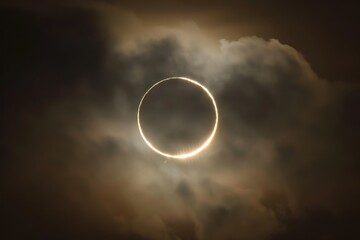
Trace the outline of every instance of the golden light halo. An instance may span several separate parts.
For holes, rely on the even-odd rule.
[[[146,144],[153,150],[159,154],[169,158],[179,159],[183,159],[188,158],[194,156],[206,148],[211,142],[216,132],[218,123],[218,111],[216,103],[214,98],[207,88],[199,83],[191,79],[183,77],[170,77],[172,78],[167,78],[160,81],[151,86],[145,93],[141,99],[141,100],[138,107],[137,116],[137,121],[140,133]],[[201,89],[205,91],[212,101],[215,112],[215,121],[213,129],[211,133],[201,146],[194,150],[190,152],[175,155],[166,153],[161,151],[154,147],[151,143],[145,136],[142,130],[140,120],[140,112],[143,100],[144,100],[146,96],[153,88],[162,83],[166,81],[177,79],[178,79],[186,81],[198,86],[202,88]]]

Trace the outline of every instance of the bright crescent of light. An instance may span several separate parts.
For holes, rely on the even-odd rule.
[[[140,133],[142,137],[148,146],[153,150],[159,154],[169,158],[179,159],[183,159],[188,158],[194,156],[206,148],[211,142],[216,132],[218,123],[218,111],[216,103],[214,98],[211,94],[208,89],[199,83],[191,79],[183,77],[170,77],[172,78],[167,78],[160,81],[151,86],[145,93],[141,99],[141,100],[138,107],[137,116],[137,120]],[[190,82],[191,83],[200,87],[205,91],[212,101],[215,112],[215,118],[216,116],[215,123],[213,129],[211,133],[207,139],[201,146],[194,150],[190,152],[175,155],[166,153],[161,151],[154,147],[151,143],[145,136],[142,130],[140,120],[140,112],[143,100],[144,100],[146,96],[153,88],[162,83],[166,81],[172,80],[174,79],[178,79]]]

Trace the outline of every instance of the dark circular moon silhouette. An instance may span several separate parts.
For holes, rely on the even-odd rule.
[[[194,156],[206,148],[211,142],[216,132],[218,123],[218,112],[216,103],[214,98],[206,87],[191,79],[182,77],[173,77],[171,78],[164,79],[156,83],[147,90],[143,96],[139,104],[137,114],[137,120],[140,133],[146,144],[157,153],[166,157],[177,159],[185,159]],[[154,111],[153,114],[152,122],[158,122],[159,126],[167,126],[168,128],[172,128],[176,130],[174,135],[182,135],[181,131],[182,127],[180,126],[186,126],[187,128],[191,128],[192,123],[190,122],[183,124],[179,124],[178,118],[168,119],[165,121],[159,122],[160,120],[156,116],[163,115],[167,117],[168,113],[163,111],[162,106],[166,105],[171,107],[171,111],[177,111],[191,109],[191,105],[199,103],[203,103],[204,108],[211,109],[215,116],[212,124],[207,131],[209,132],[199,145],[194,148],[193,146],[189,146],[188,148],[176,153],[171,153],[167,151],[161,150],[154,140],[156,138],[154,134],[150,139],[149,135],[152,135],[144,132],[141,114],[143,105],[151,105],[149,99],[154,98],[155,95],[158,102],[154,101],[152,110]],[[182,93],[182,91],[174,92],[169,91],[169,86],[164,91],[164,86],[172,84],[173,89],[177,89],[193,87],[192,93],[188,91],[189,96],[186,95],[182,96],[175,96]],[[196,102],[187,101],[192,95],[195,96],[203,95],[201,99],[197,99]],[[190,111],[184,115],[201,115],[201,111],[195,113]],[[199,123],[197,128],[193,129],[193,131],[197,131],[205,124]],[[170,141],[177,136],[168,136],[166,141]],[[157,129],[152,129],[151,132],[161,134]],[[178,108],[180,103],[183,107]],[[166,97],[158,95],[169,95]]]

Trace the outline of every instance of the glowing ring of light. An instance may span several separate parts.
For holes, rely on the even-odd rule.
[[[167,78],[160,81],[151,86],[145,93],[141,99],[141,100],[138,107],[137,116],[137,121],[140,133],[142,137],[148,146],[153,150],[159,154],[169,158],[179,159],[183,159],[188,158],[194,156],[206,148],[211,142],[216,132],[218,123],[218,111],[216,103],[214,98],[207,88],[202,85],[199,83],[191,79],[183,77],[170,77],[172,78]],[[166,81],[173,80],[176,79],[187,81],[199,87],[206,92],[209,97],[212,101],[215,112],[215,121],[213,129],[211,133],[201,146],[194,150],[190,152],[175,155],[166,153],[161,151],[154,147],[151,143],[145,136],[142,130],[140,120],[140,112],[143,100],[144,100],[146,96],[153,88],[162,83]]]

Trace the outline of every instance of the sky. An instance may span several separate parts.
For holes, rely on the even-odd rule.
[[[138,1],[16,1],[0,2],[2,36],[1,109],[0,211],[2,220],[0,239],[48,239],[211,240],[263,239],[268,240],[299,239],[359,239],[360,189],[360,151],[358,145],[360,135],[359,34],[357,28],[358,17],[355,3],[344,1],[337,3],[315,1],[310,3],[281,1]],[[215,98],[219,112],[218,130],[211,144],[198,155],[182,161],[166,158],[152,151],[141,138],[136,120],[138,105],[145,91],[162,79],[178,76],[191,78],[206,86]],[[155,89],[144,106],[144,128],[158,146],[169,151],[190,149],[202,141],[213,121],[214,113],[205,94],[196,87],[174,83]]]

